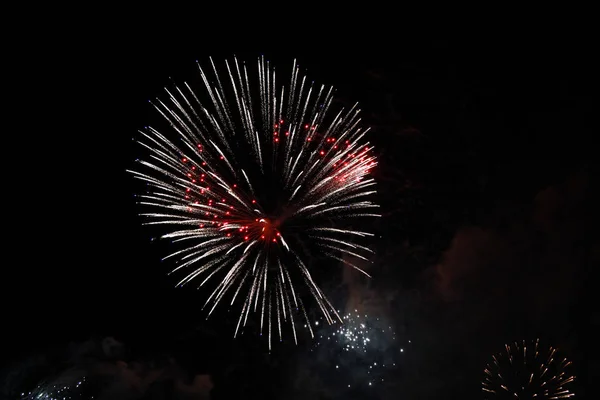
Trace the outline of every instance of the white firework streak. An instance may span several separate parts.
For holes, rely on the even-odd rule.
[[[193,90],[189,83],[166,90],[166,99],[150,102],[169,125],[159,129],[149,127],[140,132],[139,142],[147,154],[136,169],[128,172],[146,185],[147,191],[138,196],[138,203],[149,211],[143,213],[144,224],[169,227],[162,237],[185,245],[165,257],[178,263],[172,272],[191,269],[177,285],[186,285],[202,277],[201,286],[214,276],[219,279],[203,307],[210,306],[209,316],[227,294],[233,292],[229,305],[242,304],[234,335],[246,324],[250,313],[260,313],[261,335],[266,322],[270,350],[273,327],[276,323],[279,337],[283,341],[282,322],[290,322],[296,343],[297,336],[295,315],[305,319],[309,332],[314,335],[305,307],[307,296],[315,301],[327,321],[342,320],[312,278],[308,254],[299,255],[294,244],[306,241],[334,260],[341,261],[367,275],[363,270],[345,260],[341,255],[345,254],[365,260],[372,250],[356,242],[375,235],[341,226],[350,221],[359,226],[364,225],[364,219],[381,216],[365,211],[379,206],[368,199],[376,193],[370,172],[377,164],[372,145],[362,141],[368,130],[360,126],[360,111],[357,104],[346,110],[330,113],[334,90],[323,85],[317,87],[300,74],[295,60],[289,85],[278,86],[274,69],[262,56],[258,61],[258,85],[253,86],[245,62],[225,62],[224,74],[220,74],[212,58],[206,71],[198,64],[204,95]],[[276,183],[277,189],[264,185]]]

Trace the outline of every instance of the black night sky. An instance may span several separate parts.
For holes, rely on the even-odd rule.
[[[10,162],[5,170],[8,225],[3,239],[1,395],[9,398],[50,376],[57,376],[72,368],[81,368],[108,381],[103,399],[202,399],[248,398],[283,399],[483,399],[481,384],[485,364],[509,342],[540,338],[573,361],[575,398],[593,398],[592,375],[598,371],[596,343],[600,313],[591,300],[591,269],[600,260],[592,171],[598,148],[592,134],[598,129],[592,100],[596,95],[592,50],[585,34],[465,35],[459,38],[440,33],[427,38],[417,31],[353,38],[309,39],[266,44],[256,37],[239,40],[209,37],[199,31],[195,36],[143,33],[99,35],[83,40],[69,35],[48,41],[16,64],[18,71],[4,127],[17,142],[4,147]],[[131,138],[157,116],[147,101],[164,95],[163,87],[185,81],[195,72],[195,61],[236,57],[252,63],[262,54],[286,72],[294,58],[314,81],[333,85],[341,102],[359,102],[380,160],[375,173],[384,218],[372,226],[379,233],[371,280],[346,279],[340,267],[322,287],[339,307],[355,307],[385,319],[395,330],[398,340],[408,345],[397,359],[399,367],[385,375],[387,385],[367,390],[336,390],[343,378],[333,378],[334,370],[315,361],[313,343],[305,340],[295,347],[289,337],[268,354],[264,340],[249,332],[233,340],[236,319],[224,311],[207,321],[197,291],[174,288],[164,243],[151,240],[151,233],[141,226],[134,197],[134,181],[125,170],[132,167],[139,149]]]

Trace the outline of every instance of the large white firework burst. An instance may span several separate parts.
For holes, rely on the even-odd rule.
[[[178,286],[196,280],[201,287],[214,276],[217,283],[204,305],[209,307],[208,316],[225,297],[232,306],[239,297],[241,306],[235,334],[245,325],[250,311],[260,313],[260,330],[267,329],[270,349],[272,332],[276,325],[281,341],[283,321],[290,321],[295,341],[297,341],[296,320],[300,315],[308,321],[303,299],[313,298],[328,322],[341,320],[311,275],[311,255],[317,253],[367,274],[352,262],[352,258],[367,260],[370,250],[364,241],[374,234],[351,227],[364,226],[364,218],[379,217],[371,211],[378,206],[368,199],[375,193],[375,182],[368,174],[376,164],[373,147],[363,139],[368,130],[361,127],[358,106],[331,112],[334,88],[309,83],[294,61],[289,83],[280,85],[269,62],[262,57],[258,61],[258,80],[250,80],[247,66],[236,59],[225,63],[221,73],[211,58],[209,74],[198,64],[203,91],[195,91],[189,83],[166,90],[166,99],[151,102],[168,124],[162,129],[148,127],[141,132],[140,144],[148,151],[132,174],[147,184],[148,192],[139,196],[139,203],[147,209],[142,215],[149,219],[144,223],[167,226],[169,231],[161,236],[180,243],[181,247],[167,257],[175,259],[179,264],[173,271],[187,271]]]

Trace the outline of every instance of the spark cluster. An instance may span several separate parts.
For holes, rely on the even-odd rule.
[[[363,227],[365,219],[381,216],[371,211],[378,206],[369,199],[375,194],[374,181],[369,175],[376,162],[372,145],[364,141],[368,129],[361,127],[358,105],[332,113],[333,88],[315,85],[299,74],[300,69],[295,61],[288,84],[278,85],[274,68],[262,57],[258,60],[256,81],[250,79],[247,66],[235,59],[220,71],[210,59],[210,74],[198,64],[202,91],[196,91],[187,83],[166,90],[166,100],[150,101],[166,123],[164,129],[149,127],[141,131],[140,143],[146,153],[131,174],[146,184],[147,191],[137,196],[144,209],[145,224],[164,227],[162,236],[181,246],[164,259],[175,259],[178,265],[172,270],[186,273],[177,286],[197,282],[200,288],[210,280],[214,287],[204,305],[210,315],[226,297],[230,307],[239,299],[240,310],[234,336],[246,325],[250,312],[260,314],[260,332],[266,331],[270,346],[276,330],[282,341],[282,322],[289,321],[296,343],[298,318],[304,318],[312,336],[304,301],[313,298],[328,323],[341,319],[313,278],[311,255],[316,253],[365,273],[352,259],[368,260],[370,249],[363,243],[374,234],[350,226]]]
[[[396,338],[396,334],[392,326],[386,325],[383,319],[370,317],[356,311],[343,315],[343,324],[336,323],[333,330],[325,328],[319,333],[317,342],[312,351],[321,351],[321,364],[326,365],[333,369],[333,376],[336,382],[342,382],[343,388],[365,387],[369,388],[380,385],[385,382],[386,375],[392,371],[399,369],[401,360],[405,349]]]
[[[60,400],[93,399],[94,397],[85,393],[86,380],[85,376],[74,380],[70,379],[65,381],[59,380],[48,383],[39,384],[33,391],[21,394],[21,400]]]
[[[568,368],[573,364],[564,357],[559,357],[556,348],[540,349],[539,339],[528,343],[524,341],[506,345],[504,351],[492,356],[492,362],[488,364],[484,370],[484,378],[482,382],[482,388],[486,399],[564,399],[576,396],[569,389],[570,384],[575,380],[575,376],[569,375]]]

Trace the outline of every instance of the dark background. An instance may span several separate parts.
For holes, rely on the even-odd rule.
[[[420,31],[328,39],[318,36],[268,46],[256,38],[211,40],[204,34],[125,33],[76,38],[74,32],[38,43],[37,49],[12,60],[18,72],[5,78],[15,93],[9,100],[4,128],[8,131],[4,192],[8,225],[4,238],[2,358],[6,367],[30,354],[95,337],[113,336],[128,348],[126,360],[172,357],[192,374],[212,374],[215,399],[235,395],[234,386],[250,381],[249,392],[276,397],[294,390],[291,357],[306,349],[283,345],[267,357],[263,342],[249,334],[233,342],[230,321],[224,316],[205,322],[194,292],[175,290],[161,259],[165,251],[139,225],[131,177],[124,171],[133,165],[137,149],[131,138],[155,116],[147,101],[163,94],[163,87],[195,74],[195,59],[236,57],[252,62],[262,53],[286,72],[294,57],[315,81],[335,85],[342,101],[359,101],[381,159],[376,172],[385,222],[377,225],[381,235],[372,288],[380,293],[393,293],[391,320],[416,342],[411,355],[411,372],[398,379],[398,396],[417,399],[480,398],[481,369],[489,356],[507,341],[541,337],[562,348],[574,362],[579,396],[584,397],[597,333],[598,310],[589,299],[592,267],[598,260],[592,169],[597,151],[593,133],[598,131],[592,99],[597,95],[592,45],[584,32],[513,35],[503,32],[452,36],[443,32],[427,37]]]

